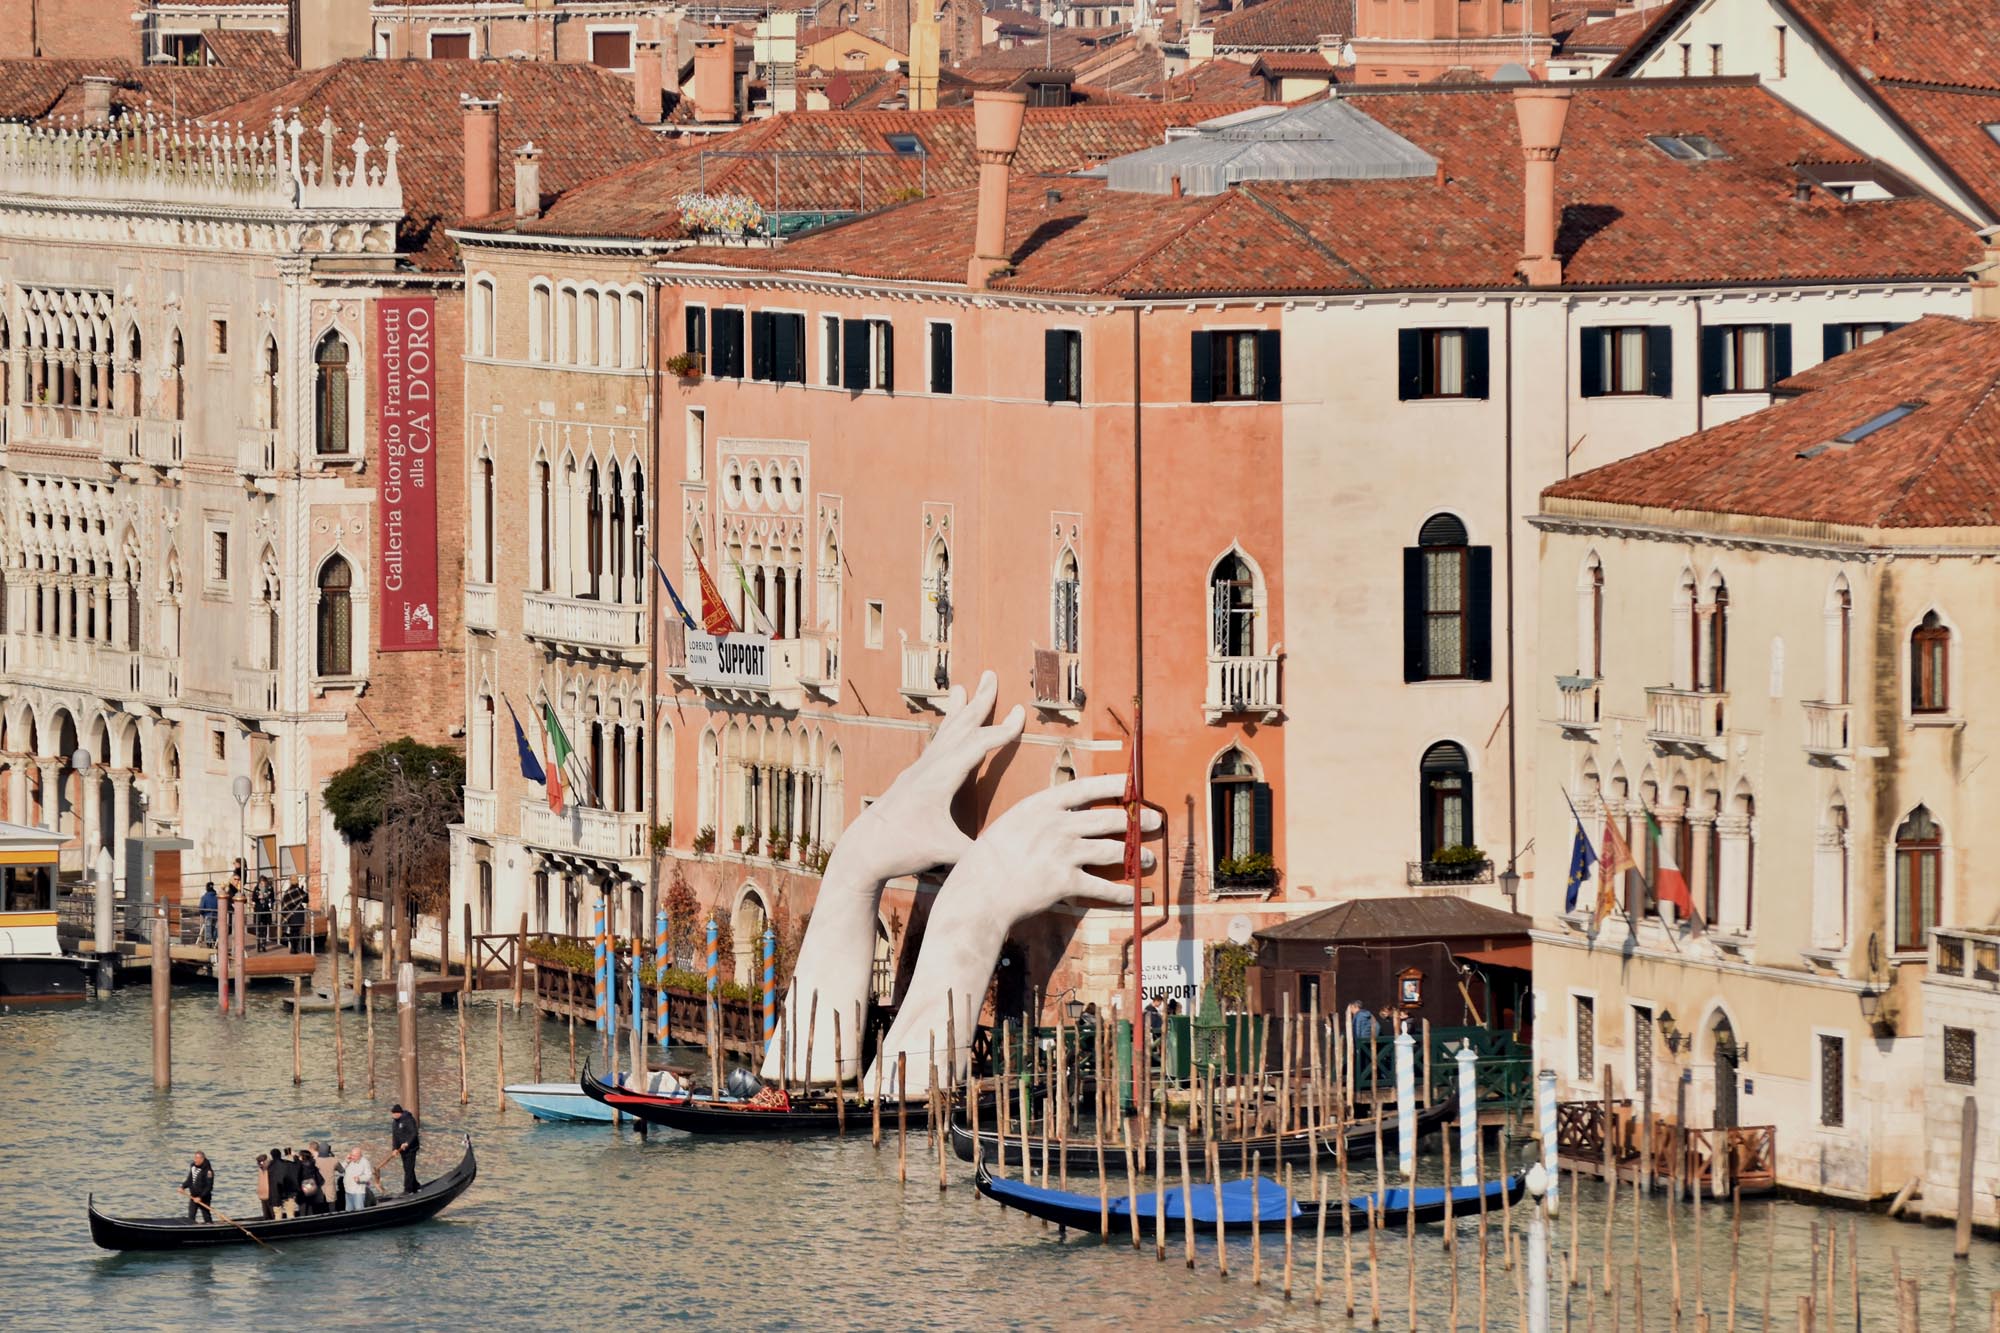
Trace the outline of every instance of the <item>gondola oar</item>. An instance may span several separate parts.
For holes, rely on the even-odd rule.
[[[276,1255],[283,1253],[263,1240],[242,1224],[227,1216],[210,1204],[202,1204],[203,1208],[213,1216],[235,1227],[256,1243]]]

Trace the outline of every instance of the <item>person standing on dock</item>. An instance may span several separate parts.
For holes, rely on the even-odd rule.
[[[195,1151],[188,1172],[178,1191],[188,1198],[188,1221],[213,1221],[211,1205],[214,1182],[213,1167],[202,1151]]]
[[[392,1150],[401,1158],[404,1172],[404,1194],[414,1194],[419,1188],[415,1164],[419,1146],[419,1126],[416,1116],[398,1104],[391,1107],[392,1123]]]
[[[200,944],[212,946],[216,942],[219,901],[214,881],[208,881],[199,903],[199,909],[201,924]]]
[[[267,876],[260,876],[255,887],[252,904],[253,919],[259,952],[274,944],[276,899],[270,880]]]
[[[292,954],[301,953],[305,932],[306,919],[309,903],[309,896],[302,881],[295,879],[284,891],[282,898],[283,923],[285,939]]]

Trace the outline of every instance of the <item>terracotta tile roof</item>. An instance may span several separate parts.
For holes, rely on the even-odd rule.
[[[12,59],[0,61],[0,119],[17,121],[38,119],[48,113],[72,82],[92,74],[126,75],[133,67],[119,60]]]
[[[1990,0],[1773,0],[1777,7],[1854,69],[1867,69],[1873,76],[1979,87],[2000,87],[2000,29]],[[1658,10],[1660,21],[1647,34],[1649,39],[1662,39],[1704,0],[1674,0]],[[1607,72],[1622,73],[1648,53],[1649,42],[1638,42]]]
[[[953,107],[931,112],[800,112],[770,117],[721,138],[687,146],[562,193],[539,219],[499,219],[487,228],[524,234],[672,239],[683,235],[675,198],[695,189],[748,195],[765,208],[803,209],[877,207],[898,192],[927,187],[932,195],[968,188],[977,181],[971,108]],[[1027,110],[1017,162],[1025,173],[1067,172],[1163,142],[1168,127],[1191,125],[1225,109],[1217,104],[1166,106],[1134,103],[1106,106]],[[889,134],[914,133],[928,156],[855,158],[854,153],[890,153]],[[778,152],[821,156],[783,158],[775,197],[769,156],[701,158],[702,149],[759,154]],[[553,154],[544,154],[543,169],[546,184]]]
[[[1604,0],[1557,0],[1550,8],[1550,33],[1559,45],[1575,30],[1593,21],[1613,17],[1618,13],[1619,6]]]
[[[511,198],[510,153],[527,140],[541,149],[540,170],[544,191],[558,192],[619,167],[660,155],[663,142],[632,119],[630,85],[621,77],[589,65],[518,61],[394,61],[354,60],[299,76],[275,89],[221,111],[221,117],[256,123],[269,119],[277,108],[297,108],[300,120],[313,127],[328,113],[347,135],[359,125],[378,144],[393,130],[397,136],[406,215],[398,245],[420,268],[441,269],[457,265],[455,248],[444,230],[459,223],[463,196],[463,128],[459,96],[498,97],[503,197]]]
[[[1102,29],[1056,29],[1046,38],[1017,40],[1010,49],[1005,49],[997,42],[985,44],[977,55],[955,66],[958,73],[980,83],[1005,85],[1022,71],[1034,68],[1073,68],[1102,51],[1128,39],[1124,30]]]
[[[1645,35],[1670,12],[1671,7],[1663,5],[1608,17],[1594,18],[1571,29],[1561,40],[1562,51],[1569,52],[1580,50],[1623,51]]]
[[[1993,216],[2000,216],[2000,143],[1986,127],[2000,123],[2000,91],[1885,80],[1873,86],[1876,95],[1940,157]]]
[[[1259,55],[1252,72],[1278,77],[1304,77],[1321,78],[1331,81],[1338,77],[1337,68],[1317,52],[1269,52]]]
[[[985,13],[985,18],[998,24],[1001,30],[1039,34],[1044,31],[1047,25],[1039,15],[1020,9],[988,9]]]
[[[1240,102],[1261,100],[1265,94],[1264,81],[1253,73],[1251,64],[1224,57],[1219,57],[1168,81],[1162,91],[1162,100],[1192,102]]]
[[[1129,295],[1365,289],[1511,288],[1521,243],[1521,155],[1510,95],[1491,88],[1354,96],[1350,103],[1439,159],[1448,178],[1254,183],[1202,202],[1111,192],[1093,182],[1061,181],[1062,216],[1015,236],[1016,273],[993,283],[998,288]],[[1795,203],[1793,161],[1851,156],[1845,145],[1747,81],[1662,81],[1612,85],[1577,84],[1558,169],[1566,282],[1575,287],[1905,279],[1957,281],[1977,255],[1976,243],[1956,216],[1929,198],[1843,205],[1823,191]],[[961,283],[971,244],[970,199],[953,195],[921,201],[800,237],[774,252],[729,252],[748,268],[792,267],[886,279]],[[1646,142],[1648,133],[1705,133],[1730,156],[1688,167]],[[1046,182],[1022,187],[1031,205]]]
[[[860,39],[865,43],[880,47],[899,56],[907,57],[907,43],[898,44],[847,25],[815,25],[801,30],[797,36],[797,49],[801,52],[814,45],[850,34]]]
[[[1620,505],[1661,511],[1748,515],[1863,528],[1912,529],[1990,527],[2000,523],[2000,324],[1933,316],[1793,378],[1786,386],[1803,392],[1766,410],[1566,480],[1544,491],[1545,511],[1573,512],[1583,505]],[[1847,445],[1817,449],[1898,406],[1917,404],[1908,415]]]
[[[1217,19],[1214,24],[1216,50],[1239,50],[1317,49],[1322,36],[1334,34],[1350,37],[1354,34],[1353,0],[1266,0]]]
[[[292,58],[287,37],[279,31],[220,28],[206,31],[202,35],[204,44],[214,60],[227,67],[242,69],[255,68],[278,69],[295,73],[296,65]]]

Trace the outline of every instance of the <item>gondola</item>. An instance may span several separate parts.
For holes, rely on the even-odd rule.
[[[448,1172],[411,1194],[385,1198],[374,1206],[357,1211],[332,1211],[286,1219],[238,1219],[240,1226],[220,1221],[191,1222],[179,1217],[114,1217],[96,1210],[93,1196],[88,1205],[92,1239],[101,1248],[124,1251],[157,1251],[252,1243],[252,1238],[271,1244],[399,1227],[430,1219],[466,1191],[476,1178],[477,1168],[470,1135],[466,1135],[462,1160]]]
[[[772,1109],[756,1106],[741,1098],[721,1098],[684,1091],[669,1093],[642,1092],[603,1083],[586,1066],[580,1079],[585,1094],[617,1111],[651,1125],[705,1135],[764,1136],[803,1135],[836,1132],[842,1119],[834,1099],[819,1093],[809,1098],[793,1095],[790,1109]],[[846,1123],[866,1125],[871,1114],[868,1102],[853,1098],[846,1103]],[[907,1123],[912,1129],[928,1126],[929,1104],[912,1099],[907,1106]],[[885,1123],[896,1115],[893,1103],[883,1104]]]
[[[1217,1189],[1211,1184],[1163,1191],[1139,1190],[1136,1195],[1111,1191],[1108,1197],[1044,1188],[1018,1181],[994,1178],[982,1161],[975,1176],[979,1193],[1011,1209],[1088,1234],[1107,1224],[1114,1235],[1129,1227],[1135,1214],[1143,1226],[1152,1226],[1163,1202],[1165,1221],[1176,1225],[1191,1215],[1199,1234],[1212,1235],[1217,1225]],[[1290,1217],[1309,1226],[1318,1224],[1318,1208],[1309,1198],[1301,1205],[1275,1180],[1259,1176],[1254,1183],[1246,1178],[1222,1182],[1220,1193],[1221,1227],[1225,1232],[1253,1230],[1253,1225],[1272,1235]],[[1365,1225],[1370,1199],[1375,1200],[1376,1225],[1383,1230],[1409,1225],[1412,1206],[1419,1225],[1443,1220],[1446,1192],[1442,1187],[1388,1190],[1379,1195],[1359,1195],[1346,1202],[1354,1223]],[[1499,1208],[1502,1197],[1518,1201],[1524,1190],[1524,1178],[1518,1174],[1501,1181],[1451,1188],[1451,1203],[1455,1217],[1477,1216],[1482,1192],[1489,1209]],[[1327,1205],[1331,1211],[1342,1206],[1336,1199]]]
[[[1316,1145],[1323,1164],[1338,1159],[1338,1135],[1324,1130],[1316,1134],[1296,1130],[1281,1134],[1264,1134],[1248,1140],[1248,1149],[1273,1165],[1309,1163]],[[1069,1140],[1048,1145],[1051,1170],[1066,1164],[1070,1172],[1096,1172],[1098,1159],[1095,1141]],[[983,1123],[979,1131],[980,1157],[1016,1168],[1022,1163],[1022,1145],[1018,1128],[1002,1143],[997,1127]],[[1359,1162],[1372,1151],[1374,1120],[1351,1123],[1346,1131],[1349,1160]],[[1421,1138],[1440,1129],[1452,1115],[1456,1103],[1441,1102],[1420,1110],[1416,1117],[1416,1135]],[[973,1132],[961,1117],[954,1115],[948,1130],[956,1156],[969,1163],[975,1159]],[[1118,1143],[1107,1140],[1104,1150],[1105,1170],[1121,1173],[1125,1170],[1124,1152]],[[1038,1129],[1031,1125],[1028,1152],[1030,1163],[1038,1168],[1043,1158]],[[1396,1127],[1393,1113],[1381,1121],[1386,1153],[1394,1152]],[[1187,1150],[1195,1160],[1206,1160],[1207,1138],[1190,1134]],[[1233,1139],[1221,1143],[1226,1159],[1233,1162],[1244,1141]]]

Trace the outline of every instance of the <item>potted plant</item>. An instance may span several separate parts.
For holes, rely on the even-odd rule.
[[[773,860],[782,861],[786,859],[789,848],[789,839],[782,835],[778,827],[774,826],[767,831],[766,844],[767,855]]]
[[[831,848],[822,843],[802,847],[800,854],[800,863],[810,873],[817,875],[823,874],[830,857]]]
[[[699,353],[688,352],[677,354],[666,359],[664,365],[668,371],[682,378],[699,379],[704,372],[704,356]]]
[[[745,825],[739,824],[732,829],[732,849],[739,853],[743,851],[746,834]]]
[[[693,841],[693,851],[698,855],[707,855],[714,851],[716,844],[716,832],[713,826],[704,825],[698,831]]]
[[[1216,878],[1219,887],[1268,887],[1275,881],[1276,869],[1274,860],[1269,853],[1251,853],[1241,857],[1226,857],[1218,864]]]
[[[1436,850],[1425,866],[1429,877],[1440,882],[1461,882],[1473,879],[1485,865],[1487,860],[1485,853],[1478,847],[1465,844],[1457,844]]]
[[[654,856],[662,856],[672,848],[672,822],[670,818],[663,823],[653,825],[649,832],[649,849]]]

